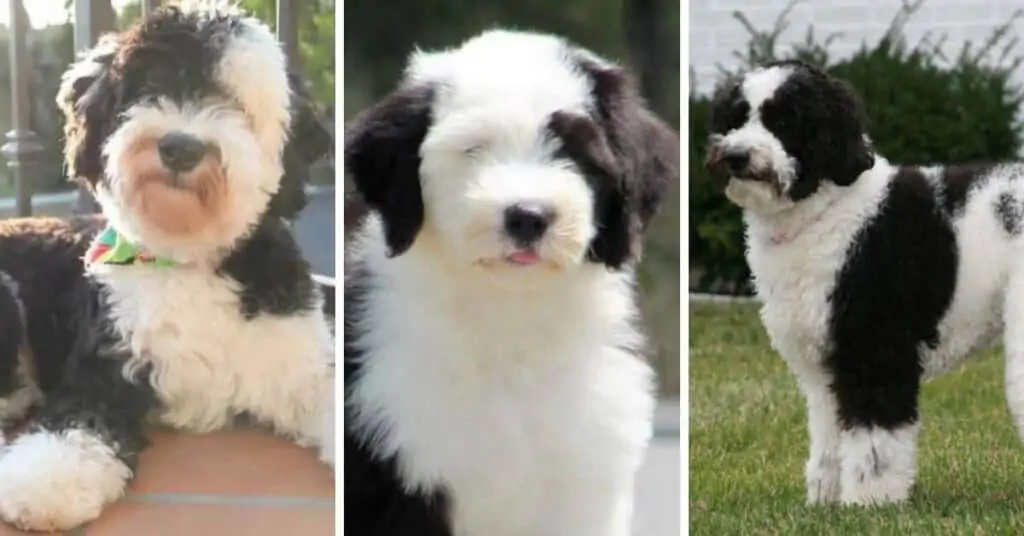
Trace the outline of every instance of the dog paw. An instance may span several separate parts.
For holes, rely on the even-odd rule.
[[[810,505],[827,504],[838,501],[840,497],[840,468],[838,460],[825,460],[817,461],[813,460],[808,462],[806,473],[807,503]]]
[[[105,505],[121,497],[132,472],[124,463],[117,459],[112,448],[95,435],[85,430],[74,429],[55,432],[43,430],[24,434],[6,448],[0,460],[0,516],[5,521],[23,530],[42,531],[58,531],[69,530],[98,517]]]

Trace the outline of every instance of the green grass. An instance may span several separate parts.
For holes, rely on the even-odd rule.
[[[1024,449],[1018,440],[1004,402],[1001,352],[993,350],[977,356],[963,367],[924,385],[921,401],[923,429],[919,439],[917,484],[907,505],[875,508],[806,507],[802,472],[808,444],[803,400],[782,359],[771,349],[754,305],[692,303],[690,310],[690,535],[808,535],[831,534],[885,535],[929,535],[1024,534]]]

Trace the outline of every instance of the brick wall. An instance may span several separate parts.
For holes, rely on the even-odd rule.
[[[758,29],[770,29],[779,13],[785,8],[790,0],[690,0],[690,64],[696,77],[694,87],[701,92],[707,92],[713,87],[717,73],[716,65],[734,66],[738,63],[732,55],[734,50],[743,49],[749,34],[731,14],[736,10],[741,10]],[[822,37],[835,32],[842,33],[830,49],[834,57],[848,56],[864,42],[873,43],[882,36],[901,4],[901,0],[804,0],[791,11],[788,27],[781,40],[782,45],[803,41],[809,25],[813,25],[816,36]],[[948,35],[944,50],[946,57],[955,57],[964,42],[981,42],[1017,9],[1024,7],[1020,0],[927,0],[907,25],[905,33],[912,44],[931,33],[934,41],[943,34]],[[1024,82],[1024,73],[1018,72],[1017,80]],[[1017,26],[1024,31],[1024,19]],[[1017,51],[1024,53],[1024,45]]]

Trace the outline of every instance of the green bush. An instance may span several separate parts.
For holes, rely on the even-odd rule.
[[[835,75],[851,81],[863,97],[869,122],[869,132],[878,151],[892,162],[902,164],[947,164],[977,161],[1001,161],[1018,159],[1023,130],[1018,118],[1024,95],[1010,78],[1023,59],[1013,56],[1018,40],[1007,36],[1014,22],[1022,15],[1018,12],[981,44],[967,44],[951,62],[940,53],[941,39],[934,43],[927,38],[911,47],[902,33],[905,24],[921,5],[921,1],[905,6],[896,16],[884,37],[870,47],[866,42],[856,54],[841,61],[830,61],[827,47],[838,35],[819,40],[809,31],[804,42],[783,53],[776,50],[776,42],[786,26],[785,20],[794,3],[782,12],[771,31],[759,31],[739,12],[733,14],[752,36],[746,50],[735,54],[742,60],[740,71],[775,59],[800,58],[823,67]],[[749,271],[744,259],[743,229],[740,211],[712,187],[703,164],[710,117],[709,96],[690,93],[690,263],[700,277],[691,281],[691,290],[736,293],[749,293]],[[734,74],[721,68],[723,77]]]

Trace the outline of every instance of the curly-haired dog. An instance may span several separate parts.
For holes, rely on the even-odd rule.
[[[859,97],[847,83],[806,64],[786,60],[753,70],[723,86],[713,104],[713,133],[707,162],[729,199],[744,208],[749,262],[758,296],[763,300],[762,318],[774,346],[790,366],[807,401],[811,450],[806,469],[808,501],[877,504],[906,500],[916,478],[916,439],[919,429],[918,399],[921,382],[962,362],[975,349],[994,343],[1001,334],[1005,345],[1007,398],[1019,430],[1024,424],[1024,257],[1019,254],[1024,238],[1024,165],[902,167],[889,164],[869,143]]]
[[[0,269],[7,274],[0,292],[3,411],[15,418],[34,402],[41,404],[29,427],[0,455],[0,517],[20,527],[39,530],[68,529],[96,517],[104,505],[122,496],[145,442],[143,424],[147,415],[180,430],[206,431],[228,425],[236,415],[246,414],[305,445],[315,446],[333,466],[333,335],[321,309],[322,297],[285,222],[302,208],[307,163],[329,149],[330,137],[318,124],[296,78],[287,75],[285,58],[273,34],[256,20],[228,11],[163,9],[120,35],[108,36],[67,71],[57,98],[66,118],[66,159],[72,176],[90,186],[107,217],[77,221],[21,220],[0,224]]]
[[[493,30],[446,51],[414,53],[400,87],[351,122],[345,140],[345,164],[372,212],[354,236],[346,253],[345,289],[345,529],[356,535],[559,535],[622,536],[630,533],[634,479],[652,430],[651,370],[638,354],[642,345],[634,299],[634,262],[640,253],[641,235],[655,211],[667,183],[678,178],[678,137],[645,108],[629,75],[621,68],[554,36]]]

